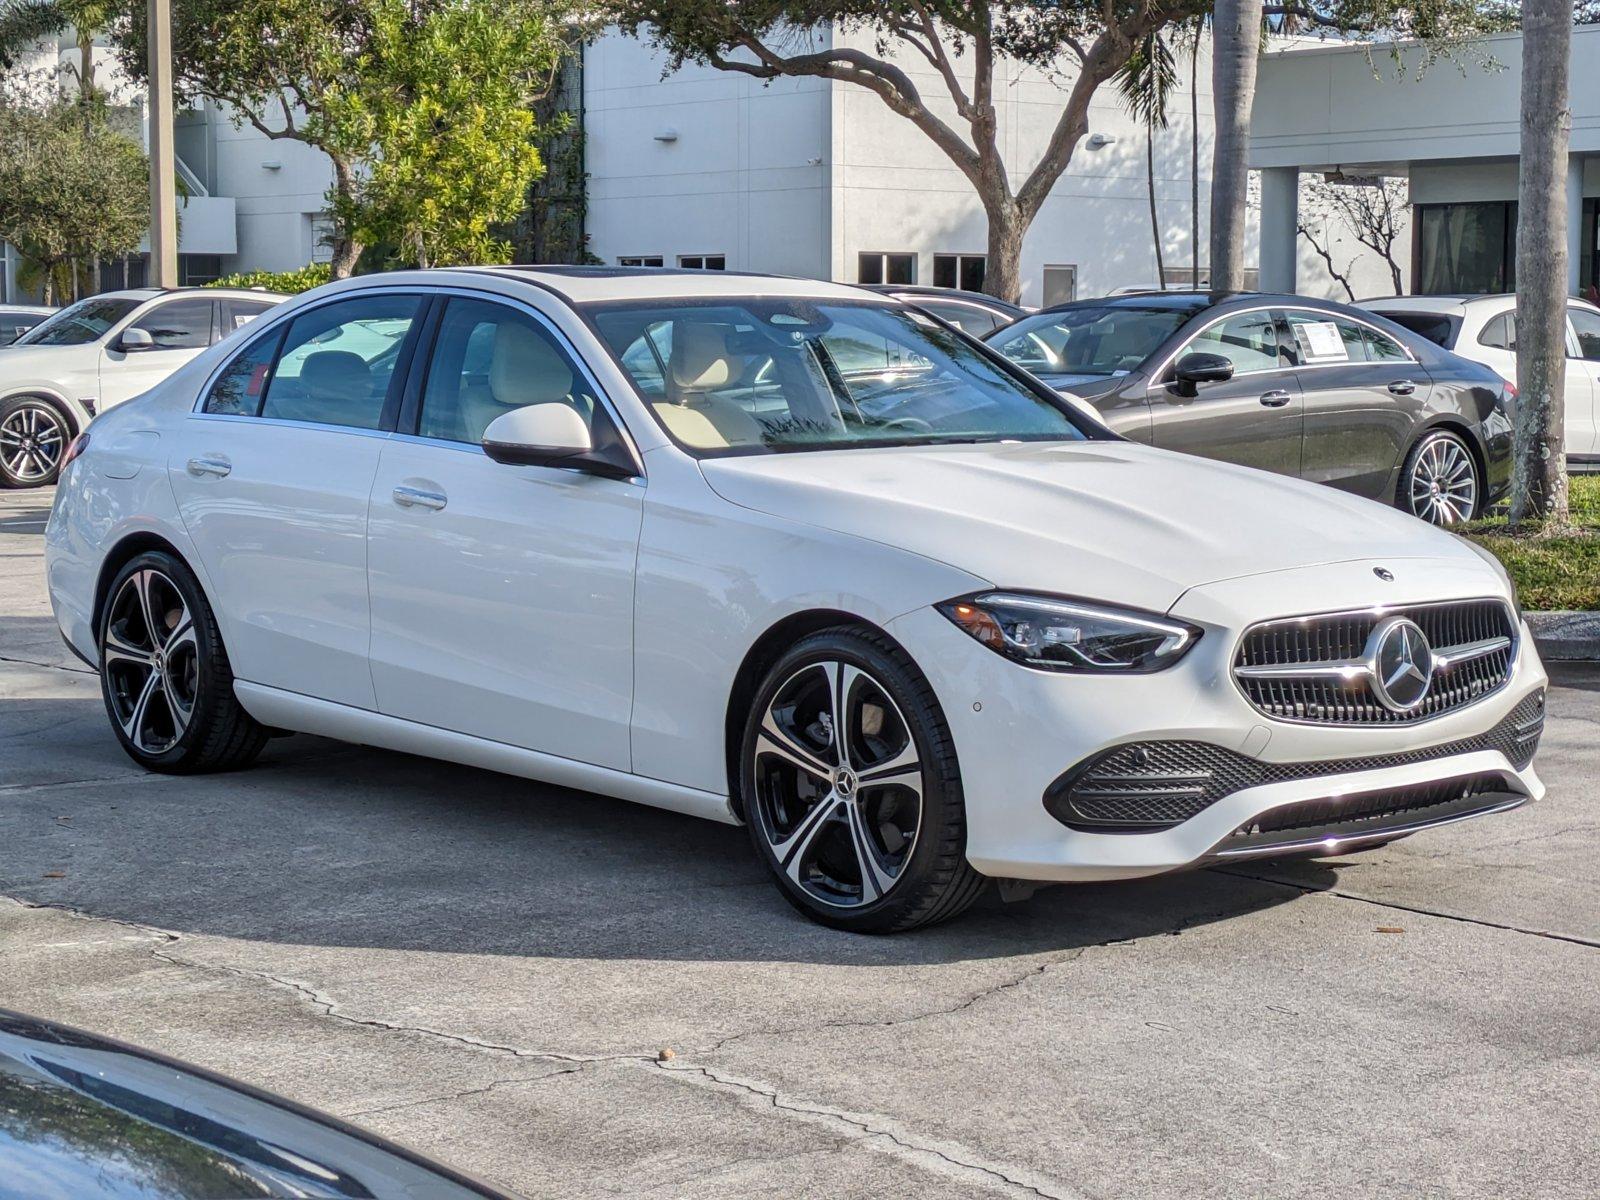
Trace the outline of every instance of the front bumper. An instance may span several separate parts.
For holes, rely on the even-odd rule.
[[[1525,625],[1510,677],[1500,689],[1471,704],[1412,726],[1346,726],[1290,723],[1266,718],[1246,701],[1230,674],[1239,631],[1260,618],[1373,604],[1373,564],[1363,562],[1302,570],[1198,588],[1181,599],[1171,613],[1207,630],[1192,652],[1168,671],[1138,676],[1074,676],[1023,669],[976,642],[931,608],[907,614],[889,627],[927,673],[950,725],[960,765],[967,810],[968,858],[977,871],[996,877],[1051,881],[1133,878],[1252,855],[1338,851],[1473,816],[1505,811],[1543,795],[1544,787],[1528,759],[1484,737],[1544,690],[1548,681]],[[1046,808],[1045,794],[1070,769],[1114,747],[1155,740],[1205,743],[1265,765],[1318,766],[1314,771],[1262,771],[1265,781],[1235,789],[1175,826],[1139,832],[1073,829]],[[1391,605],[1496,593],[1500,586],[1487,572],[1452,562],[1432,562],[1420,571],[1403,561],[1391,564],[1402,583],[1381,598]]]

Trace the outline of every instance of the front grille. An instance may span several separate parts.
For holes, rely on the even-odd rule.
[[[1479,774],[1346,796],[1305,801],[1273,809],[1240,827],[1230,836],[1235,839],[1255,839],[1267,834],[1323,830],[1335,825],[1358,835],[1361,822],[1387,823],[1400,816],[1426,817],[1430,810],[1438,810],[1474,796],[1505,794],[1505,784],[1500,777],[1490,774]]]
[[[1484,733],[1426,749],[1369,757],[1272,764],[1207,742],[1169,740],[1131,743],[1102,752],[1062,775],[1045,791],[1044,804],[1054,817],[1074,829],[1097,832],[1150,832],[1179,825],[1235,791],[1269,784],[1422,763],[1485,750],[1499,751],[1519,771],[1531,764],[1543,727],[1546,700],[1542,691],[1527,697],[1496,725]]]
[[[1242,692],[1261,713],[1279,720],[1346,725],[1415,723],[1470,704],[1498,690],[1508,681],[1517,648],[1517,621],[1503,600],[1478,599],[1370,611],[1336,613],[1273,621],[1254,626],[1243,636],[1234,664],[1234,677]],[[1392,617],[1405,617],[1421,628],[1434,655],[1444,663],[1435,670],[1429,692],[1413,710],[1395,711],[1381,703],[1365,660],[1368,642],[1377,624]]]

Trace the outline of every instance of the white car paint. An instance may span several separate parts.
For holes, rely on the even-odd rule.
[[[1514,350],[1498,345],[1500,320],[1515,320],[1516,298],[1513,294],[1457,297],[1407,296],[1362,301],[1360,306],[1404,323],[1424,314],[1449,319],[1452,329],[1444,348],[1469,359],[1487,364],[1509,382],[1516,384],[1517,360]],[[1565,448],[1570,461],[1600,463],[1600,308],[1581,300],[1568,299],[1568,311],[1565,392]],[[1574,321],[1583,321],[1587,337],[1580,338]]]
[[[1196,864],[1246,820],[1296,800],[1487,772],[1517,799],[1543,794],[1537,773],[1492,750],[1245,789],[1167,832],[1135,835],[1075,832],[1045,812],[1040,795],[1065,769],[1108,747],[1146,736],[1207,741],[1270,763],[1341,759],[1431,748],[1488,731],[1547,683],[1525,625],[1503,686],[1423,724],[1346,726],[1275,720],[1254,709],[1229,676],[1241,632],[1263,619],[1471,598],[1515,601],[1503,570],[1464,541],[1381,506],[1312,485],[1115,440],[834,450],[697,459],[671,440],[589,323],[582,306],[595,301],[740,296],[894,305],[833,284],[740,275],[591,274],[485,269],[401,273],[328,285],[268,316],[266,329],[333,298],[401,288],[494,299],[536,316],[559,333],[622,426],[640,472],[629,480],[490,461],[475,447],[401,435],[196,411],[207,387],[240,346],[212,347],[145,396],[100,418],[85,452],[65,472],[46,534],[50,595],[64,637],[86,661],[97,662],[96,599],[125,539],[160,537],[193,567],[215,610],[245,708],[261,722],[499,770],[733,822],[727,737],[734,686],[751,647],[788,617],[826,610],[887,631],[926,674],[953,734],[967,807],[968,860],[987,875],[1044,880],[1132,877]],[[1046,592],[1170,614],[1204,631],[1194,649],[1170,668],[1148,675],[1081,675],[1028,669],[976,642],[932,606],[991,587]],[[401,502],[396,487],[449,497],[442,509]]]

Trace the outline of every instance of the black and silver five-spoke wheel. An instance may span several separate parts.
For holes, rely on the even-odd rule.
[[[240,767],[253,759],[267,739],[267,731],[242,710],[232,692],[233,679],[213,614],[192,573],[177,559],[160,551],[139,555],[122,568],[109,587],[100,622],[102,692],[110,720],[126,752],[143,766],[156,771],[188,773]]]
[[[71,436],[67,421],[56,407],[45,400],[24,396],[0,402],[0,483],[13,488],[41,487],[55,482]]]
[[[1400,484],[1400,500],[1413,514],[1436,525],[1445,526],[1471,520],[1479,513],[1481,488],[1477,463],[1467,444],[1455,433],[1439,431],[1427,435],[1415,446],[1407,457]]]
[[[752,839],[788,899],[809,916],[836,927],[874,933],[901,930],[945,919],[965,909],[979,893],[984,881],[965,861],[965,823],[959,773],[950,736],[929,685],[907,656],[888,639],[861,629],[822,631],[803,640],[770,669],[748,717],[741,758],[741,794]]]

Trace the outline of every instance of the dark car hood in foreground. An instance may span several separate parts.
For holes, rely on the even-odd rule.
[[[203,1070],[82,1031],[0,1010],[0,1195],[71,1200],[237,1200],[266,1197],[347,1198],[354,1200],[511,1200],[505,1195],[343,1122]]]

